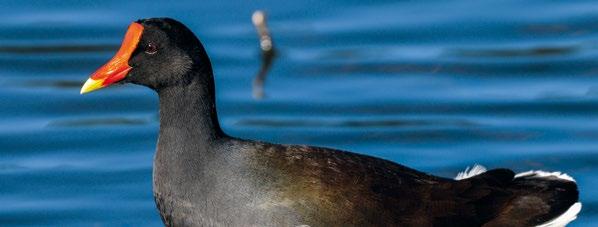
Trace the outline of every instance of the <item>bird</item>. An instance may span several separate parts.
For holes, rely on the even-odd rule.
[[[568,175],[558,172],[531,171],[518,174],[503,168],[487,170],[479,165],[467,170],[454,179],[431,175],[384,159],[347,151],[315,146],[283,144],[236,138],[225,133],[219,125],[215,98],[216,92],[212,65],[204,47],[195,34],[181,22],[170,18],[151,18],[134,21],[129,25],[120,48],[112,59],[95,71],[81,88],[81,95],[115,84],[133,83],[153,89],[159,98],[159,132],[153,164],[153,193],[157,209],[165,226],[437,226],[563,226],[575,219],[581,208],[576,181]]]

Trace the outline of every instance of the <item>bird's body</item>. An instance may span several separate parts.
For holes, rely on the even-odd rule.
[[[160,130],[158,147],[154,162],[154,195],[164,222],[169,226],[196,226],[200,225],[225,226],[394,226],[479,226],[499,217],[502,211],[521,193],[515,185],[531,182],[513,180],[514,174],[507,170],[496,170],[468,179],[460,181],[432,176],[382,159],[333,149],[294,145],[283,145],[237,139],[224,134],[218,125],[215,107],[205,96],[212,96],[213,89],[203,81],[196,81],[185,87],[170,88],[158,91],[160,99]],[[535,214],[524,219],[528,224],[545,222],[555,215],[564,212],[576,199],[577,194],[564,193],[561,197],[565,203],[556,210],[522,210],[521,214]],[[554,186],[567,192],[575,189],[575,183],[555,179]],[[543,201],[547,195],[539,194],[529,207],[551,207]]]
[[[533,174],[516,177],[511,170],[498,169],[460,180],[432,176],[382,159],[334,149],[295,145],[284,145],[239,139],[226,135],[219,126],[215,103],[215,88],[210,62],[199,41],[185,26],[171,19],[150,19],[137,22],[149,35],[139,36],[139,46],[128,62],[131,72],[121,81],[141,84],[156,90],[160,99],[160,131],[154,163],[153,187],[155,200],[165,225],[170,226],[425,226],[531,226],[549,222],[564,213],[578,201],[576,182],[558,177]],[[93,83],[105,78],[96,76]],[[152,47],[156,42],[159,48]]]

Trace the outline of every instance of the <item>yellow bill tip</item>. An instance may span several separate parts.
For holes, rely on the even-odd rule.
[[[100,79],[101,80],[95,80],[91,78],[89,78],[82,87],[80,93],[81,94],[89,93],[89,92],[102,88],[104,80]]]

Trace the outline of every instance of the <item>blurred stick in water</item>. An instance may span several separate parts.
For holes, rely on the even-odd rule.
[[[273,41],[266,23],[266,16],[265,12],[258,10],[253,13],[252,17],[252,21],[257,31],[260,41],[260,45],[262,56],[262,60],[260,69],[254,79],[253,84],[253,98],[260,99],[264,98],[264,85],[267,74],[271,67],[274,59],[276,55],[276,51],[274,47]]]

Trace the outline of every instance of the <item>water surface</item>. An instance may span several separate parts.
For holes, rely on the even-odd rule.
[[[176,3],[136,1],[106,1],[87,3],[80,1],[9,1],[0,3],[0,164],[0,224],[11,226],[31,225],[68,226],[161,226],[151,193],[151,166],[158,126],[157,97],[148,89],[130,85],[110,88],[84,96],[79,95],[80,86],[94,70],[110,58],[118,47],[128,23],[139,18],[167,16],[181,20],[197,33],[211,56],[216,76],[219,116],[225,132],[235,136],[281,143],[309,144],[350,150],[388,159],[441,176],[451,177],[466,167],[478,163],[490,168],[507,167],[519,171],[534,169],[566,172],[578,180],[584,207],[578,220],[570,226],[592,226],[598,219],[598,140],[598,6],[592,1],[465,1],[380,1],[373,3],[352,0],[336,1],[180,1]],[[269,24],[280,52],[265,87],[267,97],[259,102],[251,97],[251,81],[260,64],[258,39],[250,20],[252,11],[264,8],[269,14]]]

